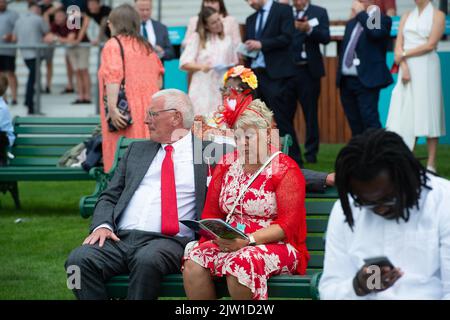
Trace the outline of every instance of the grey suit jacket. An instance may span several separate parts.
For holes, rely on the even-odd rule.
[[[302,172],[304,176],[306,184],[306,192],[317,192],[321,193],[325,192],[326,186],[326,179],[328,175],[328,173],[321,172],[305,169],[301,169]]]
[[[107,188],[100,196],[96,204],[91,225],[90,232],[100,225],[106,223],[112,226],[114,231],[117,232],[117,223],[120,217],[123,213],[147,172],[149,167],[161,146],[160,144],[149,140],[150,141],[135,142],[130,145],[121,160]],[[196,207],[197,217],[200,218],[205,203],[207,188],[206,184],[208,168],[208,163],[212,166],[219,161],[224,153],[230,151],[232,147],[220,145],[207,141],[201,141],[193,136],[195,193],[196,197]],[[202,153],[200,156],[196,151],[200,145],[202,149]],[[205,156],[212,157],[205,160]]]
[[[159,22],[152,19],[151,20],[153,26],[156,38],[156,44],[163,48],[165,52],[163,57],[162,58],[163,61],[171,60],[175,58],[175,52],[173,47],[171,43],[170,42],[168,30],[166,26]]]

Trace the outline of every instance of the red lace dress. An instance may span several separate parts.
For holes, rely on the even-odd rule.
[[[306,219],[304,202],[305,196],[305,182],[302,174],[296,163],[285,154],[280,154],[258,177],[252,184],[239,202],[233,214],[230,218],[229,223],[237,228],[238,224],[245,225],[245,233],[249,234],[273,224],[278,224],[284,231],[286,236],[283,242],[253,246],[248,246],[234,252],[221,252],[217,245],[202,238],[197,245],[185,255],[185,260],[189,259],[211,270],[211,275],[220,277],[230,275],[235,276],[241,284],[249,288],[253,294],[253,299],[260,300],[268,298],[267,281],[270,276],[281,274],[304,274],[309,257],[305,242],[306,238]],[[242,188],[246,185],[252,174],[245,173],[235,154],[230,162],[230,156],[226,157],[222,163],[216,166],[208,192],[202,218],[220,218],[225,220]]]

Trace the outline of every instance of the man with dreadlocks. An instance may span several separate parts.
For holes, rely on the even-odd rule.
[[[348,145],[341,150],[336,161],[336,182],[340,199],[333,208],[327,229],[324,271],[319,287],[321,299],[450,299],[450,182],[429,173],[413,155],[401,138],[397,134],[380,129],[371,129],[360,135],[353,138]],[[391,264],[370,265],[363,260],[376,257],[387,257]]]

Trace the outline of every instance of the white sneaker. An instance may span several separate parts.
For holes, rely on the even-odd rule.
[[[427,170],[431,172],[436,174],[437,172],[435,167],[434,169],[434,167],[429,165],[428,167],[427,165]]]

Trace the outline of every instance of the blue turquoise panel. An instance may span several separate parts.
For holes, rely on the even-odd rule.
[[[440,143],[450,144],[450,52],[439,52],[439,54],[441,65],[442,82],[444,98],[444,103],[446,119],[446,123],[447,135],[440,139]],[[381,91],[379,105],[380,119],[384,127],[386,122],[388,113],[391,95],[392,91],[397,80],[397,75],[394,75],[394,84],[387,88]],[[391,67],[393,63],[394,59],[394,55],[390,52],[387,57],[387,62],[389,67]],[[420,139],[418,143],[424,143],[426,139]]]
[[[393,22],[391,31],[391,35],[392,37],[396,37],[397,36],[401,18],[400,16],[394,16],[396,17],[392,17],[392,22]],[[446,35],[450,35],[450,16],[447,16],[446,19],[446,24],[445,33]]]
[[[164,88],[173,88],[181,90],[187,92],[188,88],[187,73],[179,69],[179,58],[173,60],[164,62],[165,71],[164,84]],[[177,52],[179,52],[179,48],[185,36],[186,30],[187,28],[183,26],[176,27],[168,27],[169,34],[169,38],[172,44],[176,49]]]

